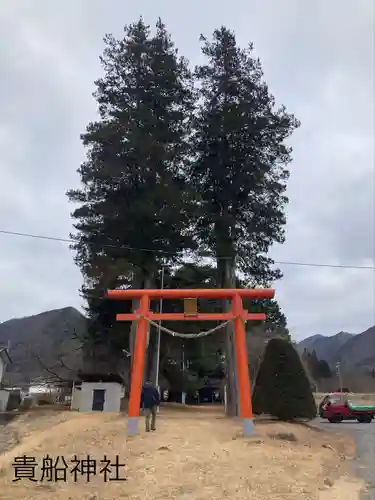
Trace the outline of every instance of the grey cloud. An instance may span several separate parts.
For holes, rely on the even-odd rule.
[[[374,181],[374,4],[365,0],[352,1],[311,2],[289,1],[287,6],[270,0],[215,2],[172,4],[166,0],[157,4],[144,0],[129,5],[119,0],[101,0],[18,2],[4,0],[0,8],[0,151],[1,184],[0,189],[0,229],[67,237],[71,229],[70,210],[65,194],[66,188],[78,186],[77,168],[85,155],[78,136],[95,116],[96,106],[91,96],[94,81],[100,74],[99,55],[103,49],[102,38],[107,31],[121,37],[123,25],[133,21],[141,14],[151,24],[160,15],[167,24],[180,50],[195,64],[201,60],[198,37],[201,32],[207,35],[223,23],[234,30],[241,45],[254,41],[256,54],[261,58],[268,83],[278,103],[284,103],[303,123],[292,139],[294,159],[288,193],[290,198],[286,244],[272,249],[276,260],[363,265],[375,264]],[[277,295],[288,317],[293,334],[298,337],[314,333],[334,333],[339,330],[360,331],[375,323],[375,273],[371,271],[282,266],[284,279],[276,285]],[[78,291],[81,279],[67,244],[0,235],[0,279],[3,284],[0,294],[0,321],[54,307],[81,306]]]

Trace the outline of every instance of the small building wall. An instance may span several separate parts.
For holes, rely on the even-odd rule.
[[[71,399],[71,404],[70,406],[71,410],[79,410],[80,408],[81,392],[81,388],[80,386],[78,387],[73,387]]]
[[[79,411],[84,412],[92,412],[93,394],[94,389],[101,389],[105,390],[105,399],[103,411],[108,412],[120,412],[120,405],[122,390],[122,385],[116,382],[82,382],[81,391],[73,391],[76,392],[80,392],[79,399]]]
[[[7,408],[9,396],[9,391],[2,389],[0,389],[0,412],[5,412]]]

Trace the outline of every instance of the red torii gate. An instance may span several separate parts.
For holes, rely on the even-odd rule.
[[[121,290],[117,289],[107,291],[107,299],[124,300],[140,299],[140,306],[134,313],[126,314],[116,314],[117,321],[137,321],[136,341],[133,360],[128,415],[128,434],[134,436],[137,432],[145,359],[145,353],[147,344],[148,320],[156,321],[221,320],[225,321],[233,320],[235,333],[235,347],[238,377],[238,384],[240,396],[240,418],[243,419],[244,431],[245,436],[254,434],[250,379],[248,369],[248,363],[245,328],[245,321],[262,321],[266,319],[266,313],[249,313],[243,306],[243,298],[254,299],[265,299],[274,298],[274,289],[141,289],[137,290],[131,289]],[[232,307],[231,312],[223,313],[162,313],[154,313],[150,311],[150,300],[158,298],[169,299],[205,298],[210,299],[231,299]]]

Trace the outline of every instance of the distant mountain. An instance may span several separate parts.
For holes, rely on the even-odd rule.
[[[336,360],[341,362],[342,365],[358,367],[362,369],[375,369],[375,325],[360,334],[351,337],[339,348],[336,354]]]
[[[7,367],[4,381],[11,385],[24,385],[37,378],[53,378],[55,374],[63,378],[70,378],[74,372],[82,366],[80,343],[79,339],[86,329],[86,319],[82,314],[72,307],[53,310],[32,316],[7,321],[0,324],[0,345],[6,345],[10,340],[10,355],[13,363]]]
[[[304,349],[306,349],[311,352],[315,349],[318,359],[325,359],[329,363],[336,361],[337,353],[346,342],[356,336],[346,332],[338,332],[340,333],[331,336],[315,335],[306,339],[305,339],[298,344],[298,350],[302,353]]]
[[[350,367],[357,367],[374,369],[375,365],[375,326],[359,334],[353,334],[345,332],[339,332],[338,334],[331,336],[315,335],[304,340],[298,343],[297,347],[298,351],[302,353],[305,348],[311,353],[315,349],[318,359],[324,359],[331,365],[339,361],[344,365]]]
[[[304,349],[311,350],[315,349],[314,348],[314,344],[319,344],[319,341],[328,338],[320,334],[316,334],[305,339],[298,343],[298,350],[302,352],[303,352]]]

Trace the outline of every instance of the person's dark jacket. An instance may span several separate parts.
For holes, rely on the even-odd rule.
[[[158,390],[151,385],[146,384],[143,388],[141,396],[141,407],[149,409],[160,404],[160,398]]]

